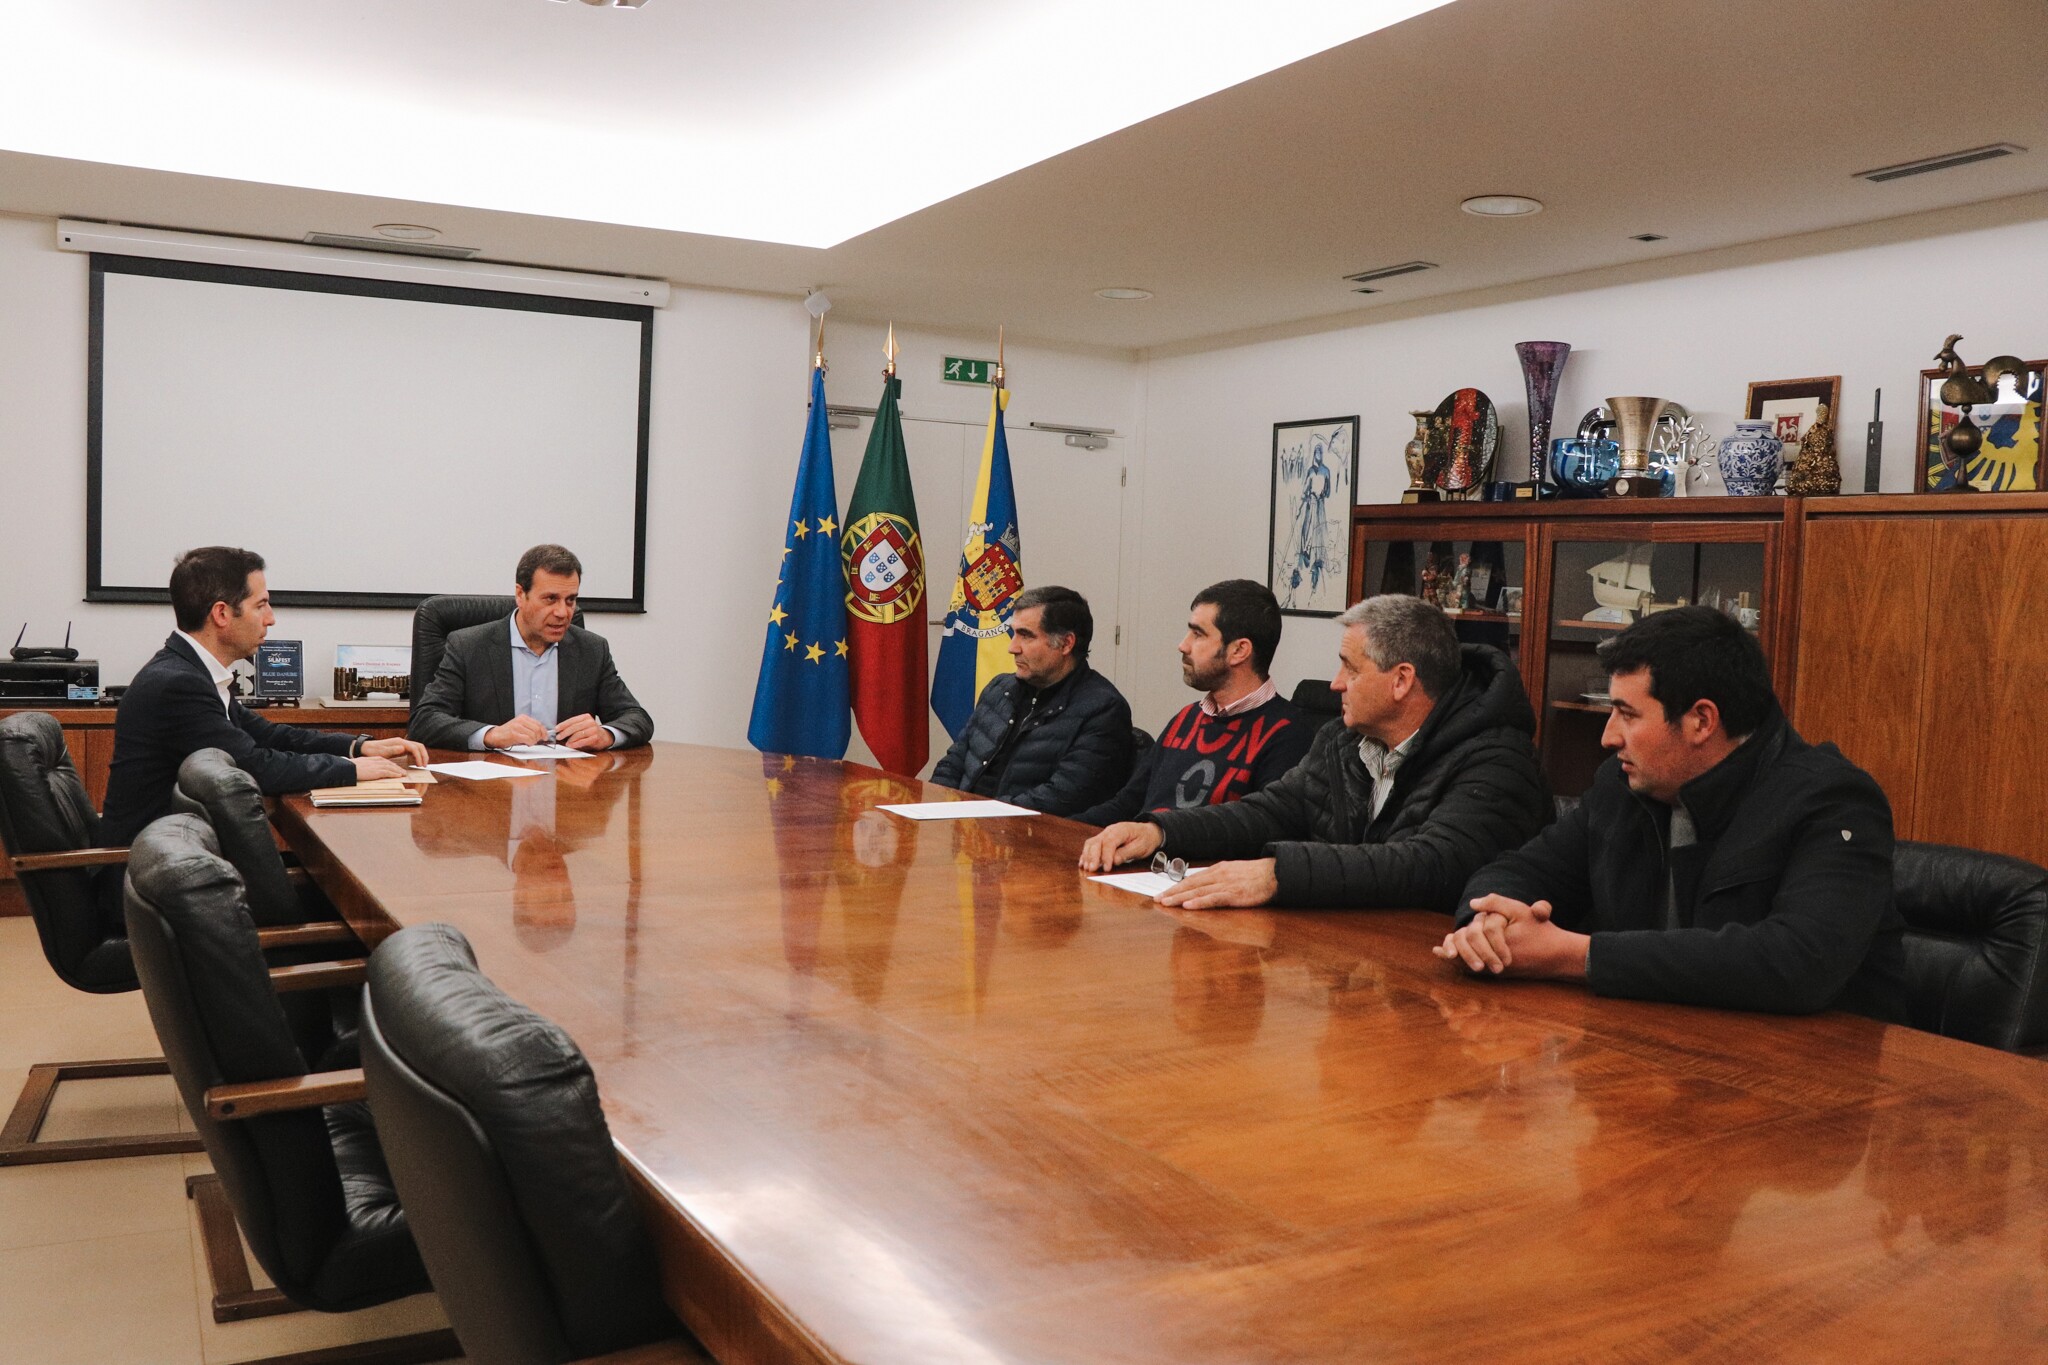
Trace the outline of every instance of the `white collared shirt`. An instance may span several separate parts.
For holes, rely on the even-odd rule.
[[[1368,823],[1376,819],[1390,795],[1399,768],[1410,752],[1420,729],[1391,749],[1372,737],[1363,738],[1359,745],[1359,758],[1373,780],[1372,798]]]
[[[215,686],[221,697],[224,713],[231,715],[232,693],[234,675],[231,669],[221,664],[208,648],[196,638],[180,629],[173,632],[191,646],[202,665],[206,667]]]
[[[1229,717],[1255,709],[1274,699],[1278,694],[1277,685],[1269,678],[1258,688],[1235,701],[1220,707],[1215,703],[1213,693],[1204,695],[1199,701],[1200,711],[1211,717]]]

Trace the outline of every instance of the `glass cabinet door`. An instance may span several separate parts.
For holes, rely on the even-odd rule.
[[[1694,603],[1717,608],[1763,639],[1771,623],[1765,618],[1769,537],[1759,533],[1745,539],[1687,539],[1685,527],[1663,525],[1650,532],[1655,538],[1574,539],[1560,535],[1552,541],[1541,727],[1542,762],[1556,795],[1583,794],[1605,755],[1600,739],[1611,710],[1607,674],[1596,653],[1599,644],[1647,614]]]
[[[1490,644],[1505,651],[1520,666],[1523,600],[1526,583],[1526,543],[1518,531],[1503,539],[1436,538],[1366,539],[1362,594],[1400,593],[1424,598],[1439,605],[1451,619],[1462,642]],[[1469,537],[1472,527],[1458,528],[1418,528],[1463,530]]]

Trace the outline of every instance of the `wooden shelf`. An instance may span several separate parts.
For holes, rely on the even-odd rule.
[[[1554,700],[1548,703],[1550,709],[1570,712],[1608,714],[1613,710],[1612,704],[1605,704],[1576,701]]]
[[[1596,622],[1577,619],[1562,619],[1552,622],[1554,628],[1571,628],[1611,632],[1618,632],[1626,628],[1629,623]]]

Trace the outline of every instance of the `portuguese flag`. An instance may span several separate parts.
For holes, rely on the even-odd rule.
[[[846,569],[852,708],[861,733],[885,770],[916,776],[928,759],[926,573],[898,403],[900,380],[887,374],[864,457],[845,517],[841,543]]]

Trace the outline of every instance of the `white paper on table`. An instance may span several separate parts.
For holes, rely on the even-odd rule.
[[[545,775],[544,770],[484,761],[461,761],[427,765],[430,771],[455,777],[477,780]]]
[[[555,759],[592,757],[591,753],[564,745],[552,743],[511,746],[495,751],[511,757],[522,759]]]
[[[914,820],[984,819],[1017,816],[1036,816],[1038,811],[995,800],[953,801],[904,804],[884,804],[877,808]]]
[[[1120,889],[1155,898],[1178,883],[1161,873],[1149,871],[1093,875],[1088,879]],[[1189,874],[1203,869],[1190,867]]]

